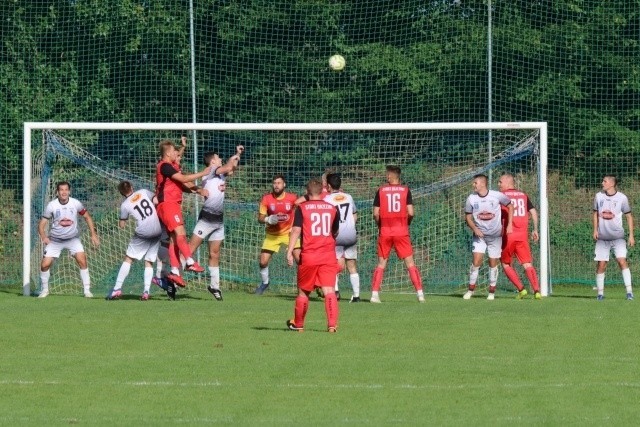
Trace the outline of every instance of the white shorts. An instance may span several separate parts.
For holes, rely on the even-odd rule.
[[[615,240],[597,240],[595,247],[595,256],[594,261],[609,261],[610,257],[610,253],[612,249],[616,258],[627,258],[627,247],[625,239],[617,239]]]
[[[155,262],[157,258],[160,245],[160,241],[159,237],[153,238],[145,238],[135,235],[134,235],[131,240],[127,249],[126,254],[130,259],[140,260],[144,258],[144,261]]]
[[[502,236],[485,236],[481,238],[474,235],[472,246],[473,244],[472,252],[477,253],[483,253],[488,252],[489,258],[497,259],[501,258],[502,248]]]
[[[224,223],[214,223],[207,221],[201,218],[196,224],[193,233],[195,235],[203,240],[207,239],[208,235],[208,241],[220,241],[224,240]]]
[[[65,249],[69,250],[71,256],[74,256],[78,253],[84,252],[84,248],[79,237],[62,241],[50,241],[50,243],[44,247],[43,253],[43,257],[58,258],[63,250]]]
[[[357,246],[358,245],[354,244],[350,246],[337,246],[335,247],[336,259],[342,259],[340,258],[351,259],[357,259]]]

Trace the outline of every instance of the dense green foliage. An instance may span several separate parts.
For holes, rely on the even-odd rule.
[[[240,3],[206,0],[196,2],[194,26],[195,31],[197,120],[207,122],[483,121],[487,119],[487,9],[483,1],[432,1],[425,3],[413,0],[361,2],[254,1]],[[192,121],[188,2],[175,0],[102,2],[86,0],[48,1],[7,0],[0,7],[0,31],[2,35],[0,119],[2,124],[2,188],[19,183],[22,121]],[[592,183],[603,169],[638,164],[640,149],[640,39],[640,3],[626,0],[600,1],[493,1],[493,121],[550,121],[554,168],[570,167],[582,183]],[[327,73],[326,58],[336,51],[345,54],[349,64],[345,73]]]

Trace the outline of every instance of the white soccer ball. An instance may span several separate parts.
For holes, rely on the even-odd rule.
[[[344,69],[346,65],[346,63],[345,58],[341,55],[337,54],[332,56],[329,59],[329,67],[334,71],[340,71]]]

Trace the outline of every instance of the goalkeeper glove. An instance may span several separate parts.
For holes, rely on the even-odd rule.
[[[274,225],[278,223],[278,219],[277,215],[270,215],[265,218],[265,223],[269,224],[270,225]]]

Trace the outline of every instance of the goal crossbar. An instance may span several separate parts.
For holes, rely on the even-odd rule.
[[[550,289],[549,282],[549,234],[547,186],[547,122],[462,122],[440,123],[117,123],[95,122],[25,122],[23,138],[23,222],[25,229],[23,235],[23,295],[31,295],[30,279],[31,249],[32,240],[31,231],[26,229],[32,223],[31,189],[32,163],[31,142],[33,130],[154,130],[177,131],[337,131],[432,130],[484,130],[537,129],[539,133],[539,164],[540,254],[540,270],[539,274],[542,296],[548,296]]]

